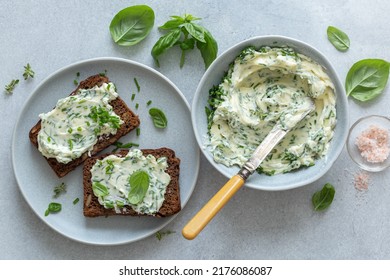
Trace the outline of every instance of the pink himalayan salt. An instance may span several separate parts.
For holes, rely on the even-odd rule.
[[[360,191],[364,191],[368,190],[369,182],[370,178],[368,173],[364,171],[359,171],[361,172],[356,173],[354,177],[354,185],[356,189]]]
[[[378,127],[372,124],[368,129],[364,130],[356,139],[356,144],[360,152],[362,157],[366,159],[368,162],[375,163],[379,163],[385,161],[388,157],[390,152],[389,143],[389,134],[387,130]]]

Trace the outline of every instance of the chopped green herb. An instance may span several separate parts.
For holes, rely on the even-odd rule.
[[[26,66],[24,66],[24,72],[23,74],[24,80],[27,80],[29,77],[34,78],[34,76],[35,72],[31,69],[31,67],[29,63],[28,62]]]
[[[53,198],[58,198],[62,193],[66,193],[67,186],[63,181],[62,183],[54,187],[54,193]]]
[[[76,75],[78,77],[80,77],[80,72],[77,72]]]
[[[152,101],[150,99],[147,103],[147,107],[148,106],[152,104]]]
[[[159,240],[160,242],[164,235],[165,236],[171,234],[176,233],[175,231],[168,230],[164,232],[160,231],[157,232],[156,235],[155,235],[158,240]]]
[[[139,145],[140,144],[132,143],[133,142],[125,143],[125,144],[121,142],[118,141],[112,144],[117,147],[112,151],[114,152],[119,149],[121,148],[124,149],[128,149],[134,147],[138,147]]]
[[[117,116],[111,116],[110,113],[105,109],[106,108],[93,106],[91,109],[91,113],[87,116],[89,117],[101,126],[102,126],[107,123],[113,128],[119,128],[120,126],[119,121],[120,123],[120,118]]]
[[[78,85],[78,81],[76,79],[73,81],[74,85],[78,86],[76,85]]]
[[[68,141],[70,151],[71,150],[73,150],[73,142],[70,138]]]
[[[140,92],[140,86],[136,78],[134,78],[134,82],[137,88],[137,92]]]
[[[139,104],[137,103],[136,102],[135,109],[138,109],[139,108]]]
[[[7,94],[12,94],[14,89],[15,89],[16,85],[19,83],[19,79],[13,79],[9,84],[5,86],[5,90]]]
[[[51,202],[48,206],[47,210],[45,212],[45,216],[48,216],[50,214],[60,212],[62,208],[62,205],[59,203]]]
[[[79,202],[79,198],[77,198],[73,200],[73,205],[75,205]]]
[[[131,97],[131,101],[134,101],[135,97],[135,93],[133,93]]]
[[[140,136],[140,129],[138,126],[136,129],[136,135],[139,136]]]
[[[109,160],[105,161],[107,162],[107,166],[105,170],[105,173],[109,175],[113,173],[114,167],[113,161]]]

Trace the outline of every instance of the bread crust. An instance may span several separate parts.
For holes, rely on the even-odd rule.
[[[160,209],[155,215],[157,217],[165,217],[173,215],[177,213],[181,210],[180,189],[179,183],[180,165],[180,159],[176,157],[175,152],[171,149],[164,147],[157,149],[143,149],[141,150],[144,155],[153,155],[157,159],[161,157],[166,157],[168,165],[166,172],[170,175],[171,179],[167,187],[164,197],[164,201]],[[115,155],[119,157],[125,157],[128,153],[129,150],[120,150],[119,152],[111,153],[89,158],[84,162],[83,173],[84,198],[83,203],[83,214],[87,217],[110,216],[114,215],[129,216],[146,216],[146,214],[141,214],[134,211],[129,205],[122,208],[120,213],[118,213],[113,209],[107,209],[99,203],[98,198],[93,194],[91,176],[92,178],[91,169],[96,162],[110,155]]]
[[[100,137],[90,153],[91,156],[96,154],[117,141],[121,137],[138,127],[140,123],[139,117],[129,109],[125,102],[118,96],[117,98],[109,103],[113,108],[114,112],[125,122],[118,128],[116,135],[105,135]],[[50,166],[59,178],[63,177],[85,161],[89,156],[88,152],[85,152],[78,158],[66,164],[59,162],[54,158],[45,158]],[[79,85],[70,95],[74,95],[81,89],[89,89],[95,86],[100,86],[104,83],[110,83],[108,76],[98,74],[89,77],[85,80],[81,81]],[[38,134],[41,128],[41,120],[39,120],[36,125],[32,127],[29,133],[29,138],[32,144],[38,149]]]

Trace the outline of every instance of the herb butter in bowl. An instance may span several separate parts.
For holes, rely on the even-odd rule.
[[[246,183],[248,187],[264,190],[285,190],[309,184],[326,173],[340,154],[346,140],[348,131],[348,115],[347,100],[344,89],[332,65],[319,51],[304,43],[290,38],[279,36],[253,37],[230,48],[215,60],[203,76],[195,94],[192,106],[192,121],[197,141],[206,157],[213,166],[228,178],[235,175],[276,123],[289,121],[285,116],[294,116],[307,98],[314,100],[316,109],[291,130],[267,157],[256,171]]]

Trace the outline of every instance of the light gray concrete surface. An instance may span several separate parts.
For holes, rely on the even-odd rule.
[[[0,259],[390,259],[390,171],[371,174],[368,192],[359,192],[354,188],[353,176],[359,170],[350,159],[345,148],[329,172],[312,184],[291,191],[269,192],[243,188],[194,241],[187,241],[180,234],[181,229],[196,212],[225,182],[226,178],[216,172],[202,155],[198,183],[185,209],[165,228],[176,232],[160,240],[153,236],[127,245],[105,247],[86,245],[67,239],[47,226],[33,213],[20,192],[11,167],[11,142],[13,129],[22,107],[29,95],[44,78],[61,67],[85,59],[104,56],[119,57],[134,60],[155,68],[177,85],[190,103],[198,83],[204,72],[203,62],[198,51],[189,53],[184,67],[179,69],[179,51],[170,51],[161,58],[161,68],[156,67],[150,54],[153,45],[162,33],[156,29],[172,15],[192,14],[202,18],[201,24],[210,30],[219,43],[219,54],[240,41],[258,35],[284,35],[309,43],[324,53],[335,67],[343,82],[352,63],[364,58],[381,58],[389,60],[390,32],[389,23],[390,5],[388,1],[339,0],[323,1],[213,1],[209,0],[191,1],[140,1],[154,8],[156,16],[155,26],[147,39],[132,47],[119,47],[112,42],[108,27],[113,16],[121,9],[141,2],[123,1],[60,1],[0,0],[0,54],[1,58],[0,77],[1,88],[15,77],[21,77],[24,65],[29,61],[36,73],[34,80],[21,81],[12,95],[0,94],[1,127],[0,148],[1,213],[0,218]],[[349,100],[351,123],[363,115],[374,114],[389,115],[390,91],[388,86],[383,95],[372,102],[362,104]],[[320,213],[314,212],[311,203],[312,194],[329,181],[337,188],[334,202],[327,211]],[[351,48],[345,54],[338,51],[327,41],[326,30],[329,25],[337,26],[348,34],[351,40]]]

